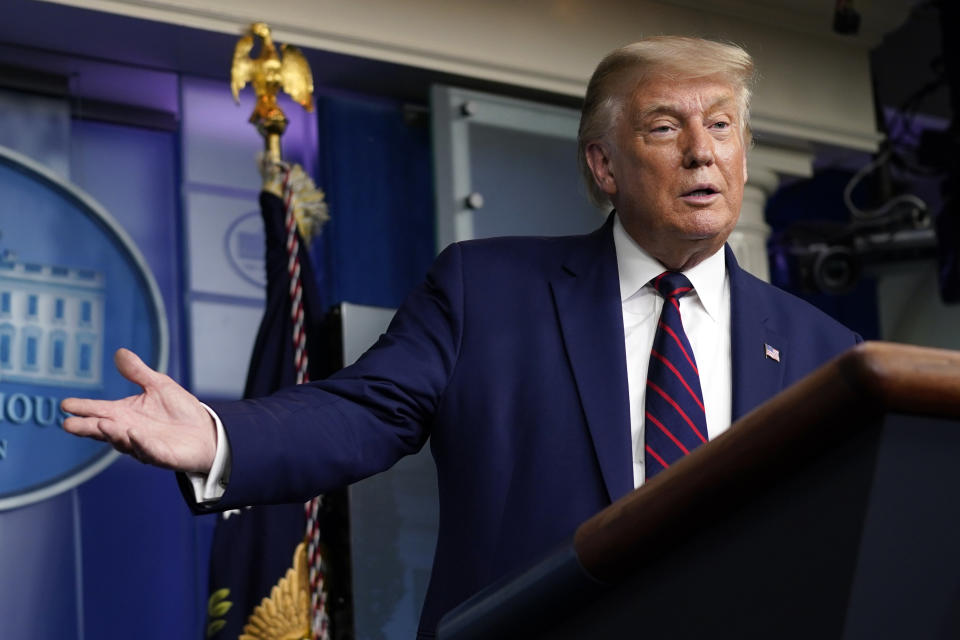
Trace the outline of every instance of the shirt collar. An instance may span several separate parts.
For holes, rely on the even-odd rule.
[[[652,279],[664,271],[664,266],[643,249],[625,230],[618,216],[615,216],[613,234],[618,267],[621,298],[621,303],[632,297]],[[688,277],[707,313],[715,320],[720,319],[720,309],[726,270],[724,252],[719,250],[695,266],[683,272]]]

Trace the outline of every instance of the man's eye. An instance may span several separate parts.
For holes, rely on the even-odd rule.
[[[659,125],[661,126],[656,126],[651,129],[652,132],[657,133],[665,133],[669,131],[670,131],[671,127],[668,125]]]
[[[726,129],[730,127],[730,123],[725,121],[718,121],[713,124],[712,127],[716,129]]]

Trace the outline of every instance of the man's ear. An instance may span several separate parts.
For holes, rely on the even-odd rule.
[[[586,145],[585,152],[586,160],[596,183],[601,190],[609,196],[611,196],[617,193],[617,189],[612,158],[609,147],[604,142],[591,142]]]

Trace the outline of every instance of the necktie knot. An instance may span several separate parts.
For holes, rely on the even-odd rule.
[[[652,280],[651,283],[654,287],[665,299],[676,298],[681,298],[693,289],[692,285],[686,276],[680,272],[670,271],[666,271],[661,274]]]

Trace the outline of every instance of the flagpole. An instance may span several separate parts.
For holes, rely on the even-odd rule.
[[[311,217],[304,214],[304,208],[316,209],[322,202],[322,191],[298,189],[309,192],[306,203],[297,203],[298,188],[293,184],[303,173],[299,167],[292,167],[282,162],[281,139],[289,122],[277,102],[277,95],[282,89],[308,111],[312,111],[313,80],[309,65],[296,46],[284,45],[278,49],[273,42],[269,28],[264,22],[253,23],[236,45],[231,70],[231,89],[237,102],[239,91],[249,82],[256,94],[256,103],[250,121],[265,140],[263,161],[265,189],[281,197],[285,212],[286,247],[295,372],[297,385],[309,381],[309,365],[304,322],[300,260],[301,235],[306,242],[323,221],[316,223],[317,212]],[[319,520],[322,496],[317,496],[304,504],[306,523],[304,558],[308,567],[307,589],[309,596],[309,609],[306,630],[312,640],[326,640],[330,637],[329,618],[326,604],[325,563],[321,553]],[[255,38],[262,40],[258,58],[250,58]],[[272,178],[279,178],[279,189]]]
[[[267,161],[273,163],[282,163],[281,137],[285,131],[288,123],[287,118],[280,112],[280,118],[275,118],[268,121],[259,121],[255,123],[258,131],[264,139],[264,148]]]

